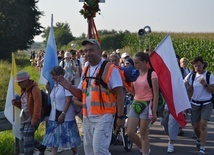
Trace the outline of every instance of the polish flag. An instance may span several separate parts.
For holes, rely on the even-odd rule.
[[[183,127],[186,125],[186,121],[182,112],[187,109],[191,108],[191,107],[187,94],[186,89],[184,85],[182,76],[175,53],[170,36],[171,35],[167,35],[161,42],[158,46],[152,53],[150,56],[150,60],[153,68],[157,74],[159,82],[159,86],[163,94],[165,100],[167,104],[169,110],[173,117],[177,120],[179,124]]]

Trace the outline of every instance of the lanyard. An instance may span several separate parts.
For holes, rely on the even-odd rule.
[[[97,70],[100,65],[101,61],[100,61],[98,65],[96,67],[92,75],[90,77],[90,65],[89,68],[89,78],[87,80],[87,89],[90,85],[91,87],[91,81],[93,78]]]
[[[91,87],[90,88],[91,84],[91,80],[96,78],[97,77],[94,78],[94,76],[97,70],[101,63],[101,60],[98,65],[96,67],[92,75],[90,77],[90,65],[89,68],[89,73],[88,71],[90,78],[89,76],[86,80],[87,83],[86,87],[87,85],[86,89],[87,88],[86,96],[89,96],[90,89]]]

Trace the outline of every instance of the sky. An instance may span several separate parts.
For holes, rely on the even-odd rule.
[[[138,32],[138,30],[146,26],[150,26],[152,31],[159,32],[203,32],[214,32],[214,0],[105,0],[105,3],[99,3],[101,11],[101,15],[97,15],[94,20],[98,30],[110,30],[123,31],[127,30],[131,32]],[[51,14],[53,14],[53,21],[54,27],[57,22],[65,23],[66,21],[69,25],[73,36],[78,37],[83,33],[87,34],[87,20],[78,12],[82,9],[83,3],[78,0],[40,0],[37,4],[38,9],[44,12],[44,16],[41,17],[39,21],[44,28],[48,27],[51,23]],[[33,39],[36,41],[43,41],[43,38],[41,36],[37,36]]]

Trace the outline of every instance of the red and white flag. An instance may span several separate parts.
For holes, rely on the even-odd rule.
[[[187,94],[183,81],[183,80],[180,69],[178,65],[178,61],[176,57],[172,42],[170,36],[171,35],[167,35],[161,42],[158,46],[150,56],[150,60],[153,68],[157,74],[159,82],[159,86],[163,94],[165,100],[167,104],[169,111],[182,127],[186,126],[186,121],[182,112],[187,109],[191,108],[191,107]]]

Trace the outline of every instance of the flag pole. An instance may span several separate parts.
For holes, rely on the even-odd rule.
[[[50,83],[51,89],[52,89],[54,85],[54,81],[51,75],[50,76],[50,72],[54,66],[58,66],[58,62],[57,51],[56,43],[54,33],[53,18],[53,14],[51,14],[51,24],[48,39],[45,52],[44,61],[44,65],[42,69],[42,71],[40,75],[40,83],[45,85],[48,81]]]

